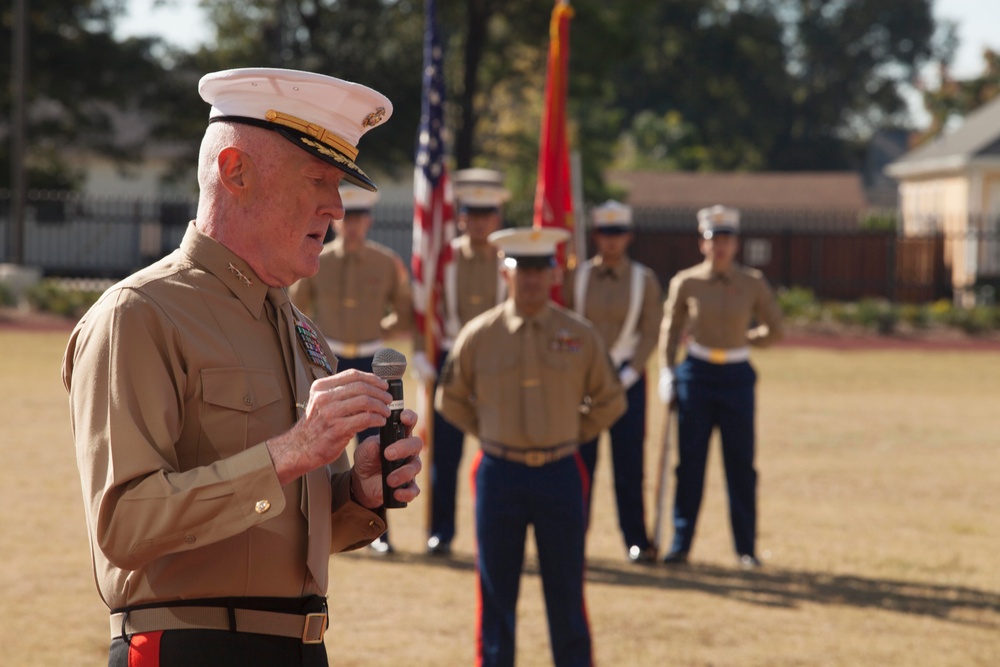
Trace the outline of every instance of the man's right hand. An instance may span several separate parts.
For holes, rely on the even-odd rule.
[[[658,392],[661,402],[665,405],[669,406],[674,402],[675,394],[673,384],[674,379],[672,370],[668,367],[663,367],[660,371],[658,386]]]
[[[365,429],[383,426],[390,414],[389,404],[392,399],[385,381],[372,374],[354,370],[349,370],[316,381],[311,385],[308,402],[304,407],[304,416],[287,432],[266,442],[282,486],[312,470],[336,460],[344,451],[355,434]]]

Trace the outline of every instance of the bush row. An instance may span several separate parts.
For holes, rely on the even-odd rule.
[[[903,328],[920,331],[938,327],[956,328],[966,333],[975,335],[1000,330],[1000,306],[988,306],[980,305],[970,308],[957,307],[946,299],[924,304],[896,304],[884,299],[863,299],[857,302],[819,302],[811,290],[800,288],[778,290],[778,301],[787,320],[793,325],[832,324],[861,327],[883,334],[892,334]]]
[[[1000,330],[1000,306],[978,306],[968,309],[955,306],[949,301],[943,300],[925,304],[896,304],[883,299],[864,299],[857,302],[820,302],[811,290],[801,288],[779,289],[777,297],[785,317],[791,325],[833,324],[860,327],[883,334],[896,333],[899,329],[926,330],[935,327],[952,327],[969,334],[980,334]],[[80,317],[101,295],[100,290],[70,288],[55,280],[44,280],[28,290],[26,297],[30,306],[37,310],[72,317]],[[15,306],[11,291],[0,282],[0,306]]]

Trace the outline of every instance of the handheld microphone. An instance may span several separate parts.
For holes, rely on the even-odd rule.
[[[385,508],[402,508],[407,506],[406,502],[396,500],[393,495],[394,489],[386,481],[388,475],[406,463],[406,459],[391,461],[386,459],[385,454],[386,448],[397,441],[406,437],[405,428],[401,421],[400,416],[403,409],[403,388],[402,377],[407,367],[406,357],[396,350],[388,348],[380,348],[374,355],[372,366],[374,374],[388,383],[388,390],[392,398],[390,405],[390,415],[385,424],[379,430],[382,473],[383,503]]]

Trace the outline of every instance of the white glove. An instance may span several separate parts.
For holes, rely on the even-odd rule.
[[[658,392],[661,402],[669,406],[673,401],[675,397],[673,383],[674,378],[672,370],[667,367],[661,368],[658,386]]]
[[[628,391],[640,378],[640,374],[632,367],[627,365],[619,371],[619,380],[625,390]]]
[[[411,369],[414,376],[420,381],[424,383],[433,383],[436,379],[437,375],[435,367],[429,361],[425,353],[421,352],[415,352],[411,358]]]

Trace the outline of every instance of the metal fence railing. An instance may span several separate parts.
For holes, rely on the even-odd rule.
[[[895,230],[896,211],[880,212],[881,225],[874,230],[863,227],[856,212],[755,210],[742,213],[740,262],[761,269],[775,286],[809,288],[820,298],[849,300],[865,297],[883,297],[895,301],[925,301],[951,297],[956,286],[956,272],[963,272],[965,283],[1000,284],[1000,220],[995,216],[970,217],[963,226],[926,224],[914,235]],[[40,268],[45,276],[118,279],[164,256],[178,246],[189,221],[195,217],[196,201],[192,198],[100,198],[60,192],[32,192],[28,195],[23,237],[23,264]],[[700,261],[694,209],[635,209],[636,237],[629,253],[654,270],[665,287],[675,272]],[[408,265],[412,240],[412,205],[379,201],[373,212],[375,221],[369,237],[397,251]],[[0,263],[9,261],[9,195],[0,190]],[[531,203],[511,202],[505,216],[516,224],[526,224],[531,218]]]

